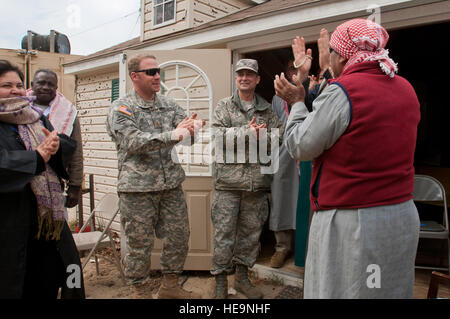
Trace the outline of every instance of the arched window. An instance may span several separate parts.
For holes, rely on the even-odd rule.
[[[209,133],[210,123],[212,122],[213,102],[213,92],[211,83],[205,72],[195,65],[186,61],[174,60],[165,62],[160,64],[161,72],[161,94],[165,95],[175,100],[186,112],[189,116],[194,113],[198,114],[197,118],[206,120],[206,124],[196,137],[196,142],[193,146],[179,145],[176,147],[178,158],[188,176],[211,176],[211,137]]]

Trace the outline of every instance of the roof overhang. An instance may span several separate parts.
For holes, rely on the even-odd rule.
[[[370,14],[369,9],[376,5],[381,11],[382,18],[389,12],[404,8],[410,8],[416,14],[421,13],[415,7],[435,4],[442,14],[447,14],[448,10],[439,9],[449,3],[450,1],[416,0],[345,0],[341,1],[325,0],[314,2],[281,11],[276,11],[266,14],[225,24],[214,25],[206,28],[200,28],[180,33],[168,38],[151,40],[122,49],[168,50],[186,48],[202,48],[218,44],[226,43],[228,48],[235,50],[240,50],[240,46],[248,46],[248,40],[260,37],[270,36],[269,42],[278,41],[272,34],[281,32],[288,33],[296,33],[298,29],[313,26],[317,28],[327,23]],[[123,57],[121,52],[114,52],[109,55],[97,56],[90,59],[81,59],[81,61],[65,64],[65,74],[71,74],[89,72],[95,69],[104,68],[120,61]],[[283,39],[283,43],[289,40]]]
[[[118,65],[121,58],[122,58],[122,54],[119,53],[114,55],[102,57],[95,59],[84,61],[78,64],[76,61],[64,65],[64,74],[76,74],[86,72],[96,71],[96,70],[109,68],[113,66]]]

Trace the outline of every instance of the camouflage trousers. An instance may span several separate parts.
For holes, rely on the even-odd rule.
[[[157,238],[163,240],[163,246],[160,260],[162,273],[182,273],[188,250],[188,242],[190,234],[187,208],[184,194],[181,186],[174,189],[155,192],[119,192],[119,203],[121,218],[121,225],[126,237],[126,253],[123,259],[124,268],[127,279],[134,283],[144,282],[148,278],[150,271],[150,257],[154,244],[155,233]]]
[[[267,219],[269,210],[267,192],[263,191],[259,192],[215,190],[211,213],[212,221],[214,228],[214,249],[211,272],[212,275],[217,275],[221,273],[232,273],[234,269],[234,265],[239,264],[252,267],[256,261],[260,250],[260,237],[264,224]]]

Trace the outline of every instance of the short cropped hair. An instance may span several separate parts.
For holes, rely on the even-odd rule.
[[[36,74],[43,73],[49,74],[55,77],[56,81],[58,81],[58,77],[56,73],[54,71],[47,69],[38,69],[34,74],[33,78],[33,82],[36,77],[38,75]]]
[[[8,72],[16,72],[21,80],[23,83],[24,81],[24,75],[22,71],[15,65],[11,64],[9,61],[5,60],[0,60],[0,76]]]
[[[139,70],[139,66],[142,60],[148,58],[150,58],[156,60],[156,58],[154,55],[148,54],[140,54],[136,56],[135,56],[129,60],[128,65],[128,70],[130,77],[132,72],[135,72]]]

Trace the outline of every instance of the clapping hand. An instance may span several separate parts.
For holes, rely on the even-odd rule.
[[[309,91],[311,91],[314,87],[316,85],[320,83],[319,79],[314,75],[311,75],[307,77],[310,79],[309,86]]]
[[[293,81],[296,82],[296,77],[298,81],[303,82],[307,77],[311,68],[312,56],[312,49],[307,49],[306,51],[305,45],[305,41],[303,37],[297,37],[293,40],[292,49],[294,60],[294,67],[298,70],[296,75],[293,76]]]
[[[56,154],[59,148],[59,138],[57,134],[57,131],[55,130],[51,132],[46,129],[47,128],[42,128],[42,130],[46,136],[43,142],[38,146],[36,150],[37,150],[43,159],[46,164],[50,159],[52,155]]]
[[[259,130],[267,127],[266,123],[260,124],[262,125],[257,125],[256,123],[256,119],[254,116],[251,121],[249,123],[251,131],[255,134],[257,139],[259,139]]]
[[[297,70],[297,74],[292,76],[292,80],[295,84],[291,84],[282,72],[280,76],[276,75],[274,82],[274,87],[277,95],[287,102],[288,104],[292,105],[300,101],[304,102],[306,93],[302,84],[308,77],[311,66],[312,56],[312,50],[305,47],[305,41],[303,37],[297,37],[293,40],[292,49],[294,60],[294,66]]]
[[[173,137],[172,135],[173,140],[180,141],[189,136],[194,136],[195,132],[202,128],[205,124],[205,120],[197,120],[197,113],[193,113],[190,117],[186,117],[183,121],[179,123],[177,127],[173,132]]]
[[[300,101],[304,103],[306,94],[305,90],[298,77],[293,76],[294,85],[289,82],[283,72],[280,76],[276,75],[274,82],[274,86],[276,93],[276,95],[280,97],[284,100],[290,105],[294,105],[295,103]]]
[[[330,39],[329,34],[327,30],[323,28],[320,32],[320,36],[318,40],[317,40],[319,55],[319,63],[322,74],[325,70],[330,68],[331,63],[330,62],[330,52],[329,45]]]
[[[193,113],[190,118],[190,119],[192,122],[193,127],[194,131],[195,132],[202,128],[206,123],[206,121],[204,120],[197,120],[197,113]]]

